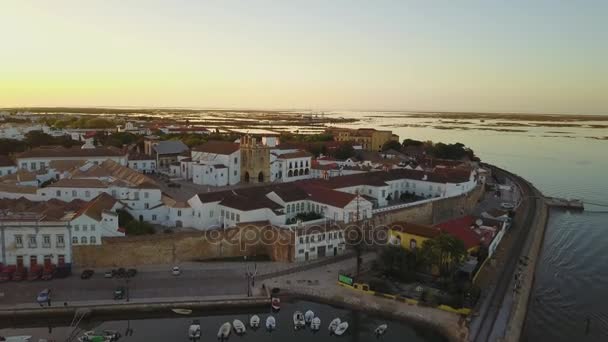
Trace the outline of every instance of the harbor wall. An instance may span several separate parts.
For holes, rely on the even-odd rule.
[[[222,258],[229,258],[247,256],[267,256],[274,261],[292,261],[291,235],[275,227],[267,225],[243,225],[230,229],[202,231],[127,237],[104,238],[102,245],[86,246],[73,246],[73,265],[83,268],[118,267],[127,267],[141,265],[164,264],[170,264],[188,261],[201,261]]]

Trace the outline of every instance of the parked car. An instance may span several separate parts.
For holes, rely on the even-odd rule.
[[[123,278],[127,276],[127,272],[125,268],[118,268],[120,269],[116,270],[116,274],[115,275],[120,278]]]
[[[32,281],[40,279],[42,275],[42,271],[43,271],[42,267],[36,265],[31,267],[30,266],[30,270],[27,276],[27,280],[30,281]]]
[[[104,273],[104,278],[113,278],[115,273],[113,270],[109,270]]]
[[[52,280],[56,273],[56,268],[53,266],[49,266],[51,267],[45,267],[43,271],[41,279],[44,280]]]
[[[51,290],[47,288],[48,289],[43,289],[37,296],[36,301],[41,305],[50,301],[51,295]]]
[[[94,271],[89,269],[85,269],[81,274],[81,279],[88,279],[92,277],[94,273]]]
[[[14,266],[5,266],[0,274],[0,282],[10,281],[12,278],[16,270],[16,267]]]
[[[131,278],[136,276],[135,275],[137,274],[137,270],[133,268],[127,270],[127,277]]]
[[[16,269],[12,277],[12,280],[17,281],[21,281],[27,279],[27,269],[25,268],[19,268],[21,269]]]
[[[125,288],[123,287],[117,287],[114,291],[114,298],[115,300],[119,300],[124,299],[125,293]]]
[[[504,209],[510,210],[515,208],[514,204],[506,202],[502,202],[504,203],[501,203],[501,207]]]
[[[174,266],[172,269],[172,275],[177,276],[179,276],[181,273],[181,271],[179,267],[178,266]]]

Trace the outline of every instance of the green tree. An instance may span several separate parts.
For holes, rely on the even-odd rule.
[[[442,233],[438,237],[424,241],[420,253],[421,256],[427,265],[437,267],[441,276],[448,276],[452,274],[464,259],[467,254],[465,246],[462,240],[456,238],[448,234]]]
[[[385,142],[382,147],[382,151],[386,151],[392,149],[398,151],[400,151],[402,147],[402,146],[398,141],[394,140],[390,140],[386,142]]]
[[[409,281],[414,278],[416,269],[418,268],[419,262],[416,252],[404,248],[400,246],[394,246],[390,245],[383,248],[380,252],[377,265],[377,269],[386,276],[394,278],[403,281]]]
[[[350,143],[343,143],[334,151],[333,152],[333,156],[338,159],[344,160],[352,157],[355,155],[355,151],[353,147]]]
[[[414,146],[423,146],[424,144],[424,142],[416,140],[411,139],[407,138],[409,139],[405,139],[402,144],[403,147]]]
[[[155,231],[152,225],[144,221],[132,220],[125,227],[127,235],[141,235],[154,234]]]

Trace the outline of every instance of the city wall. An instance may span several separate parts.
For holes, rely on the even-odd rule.
[[[200,261],[221,258],[226,258],[246,256],[264,255],[275,261],[291,261],[293,257],[291,238],[291,234],[281,231],[277,228],[264,225],[243,225],[235,228],[220,230],[212,230],[201,232],[190,232],[115,238],[103,238],[103,245],[93,246],[73,246],[73,264],[77,267],[87,267],[91,268],[106,267],[126,267],[138,265],[163,264],[170,264],[188,261]]]
[[[188,261],[201,261],[215,259],[259,255],[264,255],[275,261],[293,261],[293,235],[289,231],[268,225],[268,223],[242,224],[234,228],[204,231],[127,237],[104,238],[101,246],[73,246],[73,264],[79,268],[124,267],[139,265],[170,264]],[[407,221],[422,224],[432,224],[470,213],[483,194],[484,186],[480,186],[465,195],[433,201],[414,206],[376,214],[371,223],[373,227],[378,227],[399,221]]]

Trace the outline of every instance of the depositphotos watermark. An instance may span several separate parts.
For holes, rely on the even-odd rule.
[[[380,225],[376,226],[368,225],[327,223],[291,228],[275,226],[270,224],[241,224],[235,227],[214,229],[205,232],[207,240],[213,244],[220,244],[224,246],[237,246],[242,250],[248,250],[254,247],[277,247],[304,244],[317,244],[323,241],[336,246],[340,243],[350,246],[364,245],[368,246],[377,245],[386,245],[390,239],[387,226]]]

